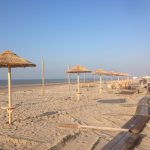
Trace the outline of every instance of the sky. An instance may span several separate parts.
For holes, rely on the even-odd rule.
[[[110,71],[127,72],[131,75],[138,76],[142,76],[150,74],[150,63],[149,59],[150,53],[150,0],[72,0],[0,0],[0,54],[7,49],[11,50],[20,56],[29,60],[38,66],[35,68],[20,69],[22,68],[12,69],[13,79],[41,79],[41,60],[45,59],[45,73],[47,79],[61,78],[65,78],[68,65],[74,66],[79,64],[93,70],[100,68]],[[7,69],[0,69],[0,79],[7,79]]]

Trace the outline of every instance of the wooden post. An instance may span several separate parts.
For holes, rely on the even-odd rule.
[[[13,123],[12,122],[12,108],[11,110],[12,106],[12,97],[11,84],[11,67],[8,67],[8,92],[9,104],[8,108],[9,120],[9,124]]]
[[[45,84],[45,70],[44,66],[45,68],[44,63],[44,59],[42,59],[42,92],[44,97],[45,91],[45,86],[44,88]]]
[[[68,88],[70,92],[70,74],[68,73]],[[68,71],[70,70],[70,66],[68,64]]]
[[[102,92],[102,78],[100,74],[99,78],[100,76],[100,95]]]
[[[93,75],[94,81],[95,84],[96,82],[95,75]]]
[[[79,72],[77,75],[77,99],[80,100],[80,81]]]
[[[111,76],[111,84],[113,81],[113,76]]]
[[[122,75],[122,82],[124,80]]]
[[[59,123],[58,128],[63,128],[78,129],[89,129],[102,130],[111,131],[115,131],[128,132],[129,130],[130,129],[122,128],[118,128],[106,127],[92,126],[83,125],[75,124],[60,124]]]
[[[86,83],[86,74],[84,72],[84,83]]]
[[[107,75],[108,82],[106,83],[109,84],[110,80],[109,75]]]
[[[106,87],[107,87],[109,80],[107,75],[105,76],[106,78]]]

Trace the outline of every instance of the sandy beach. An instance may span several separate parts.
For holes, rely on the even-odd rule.
[[[0,0],[0,101],[0,150],[134,150],[150,150],[150,59],[150,0],[99,0],[93,1],[89,0],[47,0],[43,1],[39,0]]]
[[[136,109],[136,105],[141,98],[146,94],[144,93],[132,93],[127,90],[116,90],[104,89],[101,95],[99,94],[98,83],[96,87],[84,88],[81,89],[82,94],[80,100],[77,100],[76,93],[76,85],[71,85],[71,89],[69,92],[67,84],[62,84],[58,85],[47,85],[45,88],[45,96],[42,95],[42,89],[40,85],[24,86],[17,86],[13,88],[13,93],[12,97],[15,108],[13,115],[13,124],[11,125],[8,124],[8,118],[6,110],[0,109],[0,120],[1,124],[0,129],[0,148],[6,150],[22,150],[26,149],[41,150],[91,150],[98,139],[101,141],[101,148],[112,139],[118,132],[104,131],[84,129],[83,130],[73,129],[61,129],[57,127],[59,123],[69,123],[85,125],[89,125],[107,127],[120,127],[132,117],[128,115],[109,115],[112,114],[134,114]],[[8,101],[7,88],[2,88],[0,94],[0,106],[3,107],[8,105]],[[145,138],[139,146],[141,150],[148,150],[149,145],[148,142],[148,138]],[[127,105],[132,104],[134,105]]]

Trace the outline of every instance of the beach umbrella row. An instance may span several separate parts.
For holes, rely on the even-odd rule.
[[[29,67],[35,67],[36,65],[29,61],[21,57],[9,50],[6,50],[4,53],[0,54],[0,68],[8,68],[8,107],[3,108],[7,110],[9,118],[9,124],[13,123],[12,122],[12,113],[14,109],[13,105],[12,104],[12,95],[11,78],[11,68],[19,68],[24,67],[22,68]],[[68,69],[67,73],[70,74],[77,74],[77,95],[78,101],[80,98],[80,93],[81,95],[80,88],[80,78],[79,74],[82,73],[84,73],[85,76],[85,73],[91,73],[92,71],[82,66],[78,65],[72,68],[68,67]],[[99,75],[100,79],[100,94],[102,90],[101,81],[102,83],[102,75],[115,76],[128,76],[128,74],[124,73],[109,72],[102,69],[97,69],[94,73],[95,75]],[[43,92],[43,96],[44,94],[44,75],[45,77],[44,70],[44,60],[42,60],[42,78]],[[69,83],[70,85],[70,80]]]
[[[100,95],[102,92],[102,75],[109,76],[129,76],[129,74],[125,73],[116,72],[112,71],[106,71],[102,69],[98,69],[92,74],[99,75],[100,79]]]
[[[73,73],[77,74],[77,97],[79,101],[80,97],[80,93],[81,95],[80,90],[80,82],[79,75],[80,73],[84,73],[84,77],[85,75],[85,73],[89,73],[93,72],[88,69],[82,66],[78,65],[72,68],[68,68],[68,69],[67,73],[69,74],[73,74]],[[129,74],[125,73],[116,72],[112,71],[107,71],[102,69],[98,69],[92,73],[94,74],[92,75],[99,75],[99,80],[100,78],[99,85],[99,91],[101,95],[102,91],[102,75],[109,76],[119,76],[117,77],[122,76],[129,76]],[[69,83],[70,85],[70,82]]]
[[[4,53],[0,54],[0,68],[8,68],[8,107],[6,107],[9,117],[9,124],[13,123],[12,122],[12,114],[14,107],[13,109],[12,100],[12,94],[11,79],[11,68],[31,67],[35,67],[36,65],[29,61],[21,57],[20,57],[11,51],[10,50],[6,50]]]

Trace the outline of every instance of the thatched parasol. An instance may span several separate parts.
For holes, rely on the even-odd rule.
[[[102,92],[102,75],[108,75],[108,72],[102,69],[97,69],[94,73],[94,74],[99,75],[100,79],[100,85],[99,90],[100,88],[100,95]]]
[[[35,67],[36,65],[32,63],[31,62],[24,59],[20,57],[14,53],[9,50],[6,50],[4,53],[0,54],[0,68],[8,68],[8,90],[9,100],[9,104],[8,108],[6,108],[8,112],[9,116],[9,124],[11,124],[12,120],[12,112],[14,108],[12,106],[12,101],[11,86],[11,68],[24,67]]]
[[[94,74],[99,75],[107,75],[110,74],[106,71],[102,69],[97,69],[94,73]]]
[[[74,67],[69,69],[67,72],[68,73],[77,73],[77,90],[78,88],[77,97],[79,101],[80,97],[80,93],[81,95],[80,90],[80,79],[79,74],[82,73],[88,73],[93,72],[88,69],[82,66],[78,65]]]

